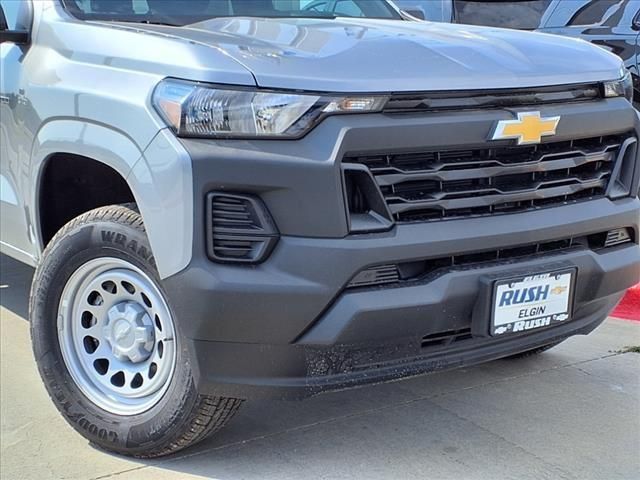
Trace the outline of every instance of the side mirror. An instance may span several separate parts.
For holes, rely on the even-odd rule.
[[[402,10],[403,12],[404,13],[410,16],[420,20],[426,20],[425,13],[420,9],[409,8],[411,9],[406,9]]]
[[[0,4],[0,43],[9,42],[17,44],[28,44],[30,40],[30,35],[28,31],[20,30],[9,30],[3,7]]]

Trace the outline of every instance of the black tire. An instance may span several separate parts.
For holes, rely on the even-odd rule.
[[[538,355],[560,344],[565,340],[557,341],[547,345],[526,351],[506,357],[504,358],[508,359],[517,359],[529,357],[533,356]]]
[[[201,395],[196,390],[187,353],[177,333],[176,363],[166,391],[157,403],[147,411],[133,415],[117,415],[98,407],[79,389],[66,366],[62,353],[57,330],[58,305],[65,285],[73,272],[88,261],[105,257],[124,259],[142,270],[162,289],[141,216],[134,205],[120,205],[100,208],[81,215],[62,228],[46,248],[42,262],[37,269],[33,281],[30,299],[30,313],[32,346],[40,374],[53,402],[71,426],[97,447],[116,453],[141,458],[150,458],[168,455],[193,445],[219,429],[235,414],[243,400]],[[114,235],[104,235],[105,231],[125,236],[127,242],[113,242]]]

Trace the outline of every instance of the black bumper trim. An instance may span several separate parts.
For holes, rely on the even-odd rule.
[[[211,342],[193,342],[192,349],[196,354],[194,358],[200,391],[204,393],[242,398],[262,398],[301,399],[321,393],[392,381],[487,362],[561,341],[572,335],[587,335],[603,322],[607,314],[621,300],[622,294],[617,294],[597,302],[588,316],[566,324],[523,335],[506,338],[461,342],[458,347],[439,349],[429,353],[371,363],[358,367],[353,360],[363,353],[354,347],[338,347],[316,348],[300,345],[268,345],[234,344]],[[400,344],[382,344],[375,347],[375,351],[388,355],[401,350]]]

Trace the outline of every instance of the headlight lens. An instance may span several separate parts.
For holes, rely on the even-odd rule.
[[[380,111],[386,102],[388,97],[373,96],[341,97],[328,97],[319,95],[261,91],[248,89],[217,87],[176,80],[165,80],[160,83],[154,92],[153,105],[165,121],[180,136],[200,137],[245,138],[251,137],[296,138],[308,132],[323,116],[350,113],[359,113]]]
[[[605,82],[604,87],[604,91],[605,97],[617,97],[624,96],[629,102],[633,102],[633,85],[631,73],[627,71],[623,78],[615,81]]]

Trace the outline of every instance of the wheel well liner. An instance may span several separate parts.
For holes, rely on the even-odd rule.
[[[43,247],[45,247],[57,232],[69,221],[87,211],[103,206],[126,203],[135,202],[133,194],[126,181],[117,171],[103,163],[90,158],[72,154],[58,153],[49,157],[44,164],[41,176],[37,201],[39,210],[39,225]]]

